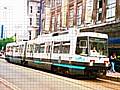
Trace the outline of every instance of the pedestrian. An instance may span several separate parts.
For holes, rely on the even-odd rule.
[[[115,63],[116,57],[116,53],[113,53],[110,57],[110,61],[111,67],[110,71],[114,73],[116,72],[115,69]]]

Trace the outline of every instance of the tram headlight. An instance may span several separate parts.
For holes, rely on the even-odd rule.
[[[93,63],[95,63],[95,60],[90,60],[90,64],[88,65],[93,66]]]
[[[104,61],[104,62],[107,68],[109,65],[109,61]]]

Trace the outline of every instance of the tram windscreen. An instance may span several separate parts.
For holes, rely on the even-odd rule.
[[[85,37],[79,37],[77,38],[76,49],[76,53],[75,51],[76,54],[81,55],[87,56],[88,54],[88,39],[85,35]]]
[[[95,56],[106,57],[108,55],[107,48],[107,39],[100,38],[90,37],[89,40],[89,49],[90,53],[89,51],[90,55],[89,53],[90,56]]]

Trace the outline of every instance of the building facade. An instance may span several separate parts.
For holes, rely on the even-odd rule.
[[[120,8],[120,0],[39,0],[36,2],[35,0],[31,0],[30,2],[29,0],[29,24],[31,25],[29,25],[31,29],[29,30],[31,31],[30,33],[31,37],[36,37],[37,35],[31,32],[33,31],[31,30],[36,31],[38,30],[38,27],[42,27],[41,32],[43,33],[47,33],[59,31],[66,30],[62,28],[72,28],[70,27],[78,28],[82,31],[90,31],[106,33],[109,35],[109,38],[116,38],[120,40]],[[32,21],[37,22],[33,20],[38,17],[36,17],[36,12],[32,13],[31,14],[31,9],[33,9],[34,8],[30,6],[32,6],[36,7],[36,5],[40,6],[40,2],[42,1],[42,9],[40,8],[38,8],[42,10],[42,15],[41,13],[42,18],[41,20],[42,24],[38,26],[35,26],[37,25],[30,22]],[[111,44],[110,43],[109,48],[120,48],[120,45],[118,44]],[[33,4],[33,3],[37,3],[38,4]],[[33,36],[31,35],[34,34]],[[38,10],[37,8],[36,10]],[[33,19],[32,17],[33,15]]]
[[[75,27],[73,28],[78,28],[82,31],[90,31],[106,33],[109,35],[109,38],[116,39],[116,37],[119,41],[120,42],[120,7],[120,0],[44,0],[46,1],[46,5],[49,7],[46,15],[47,16],[45,19],[45,30],[51,32],[55,32],[60,30],[62,31],[64,27],[66,28]],[[120,46],[117,42],[117,44],[109,44],[109,48],[120,48]]]
[[[68,28],[73,27],[82,28],[97,27],[114,22],[118,22],[120,17],[119,9],[120,5],[118,4],[120,1],[118,0],[46,0],[49,6],[50,12],[49,10],[49,15],[47,19],[47,21],[50,21],[49,28],[50,32],[53,32],[58,30],[62,27],[66,27]]]
[[[44,6],[41,7],[40,6],[41,1],[42,1],[42,6],[43,5],[44,5],[44,0],[43,0],[39,1],[41,0],[28,0],[27,3],[27,11],[28,15],[27,13],[28,19],[28,26],[27,24],[29,35],[29,40],[36,38],[39,34],[40,30],[43,30],[41,29],[45,27],[43,25],[40,29],[39,25],[40,27],[40,22],[42,19],[42,23],[44,23],[44,16],[43,18],[44,14],[44,13],[43,9],[44,11]],[[40,13],[42,17],[40,21]],[[40,12],[40,8],[42,8],[42,11],[41,9],[42,12]]]

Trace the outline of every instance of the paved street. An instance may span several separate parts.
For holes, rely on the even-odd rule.
[[[110,72],[109,71],[106,75],[110,77],[120,78],[120,73],[116,72],[114,73]]]
[[[13,90],[5,85],[0,81],[0,90]]]
[[[120,83],[118,82],[108,81],[102,80],[98,79],[100,80],[81,80],[73,79],[56,75],[44,72],[41,71],[28,68],[16,65],[7,63],[7,62],[2,59],[1,58],[0,65],[0,78],[3,78],[1,79],[8,81],[12,88],[13,87],[17,89],[15,90],[119,90],[120,88]],[[7,90],[6,88],[5,90]]]

